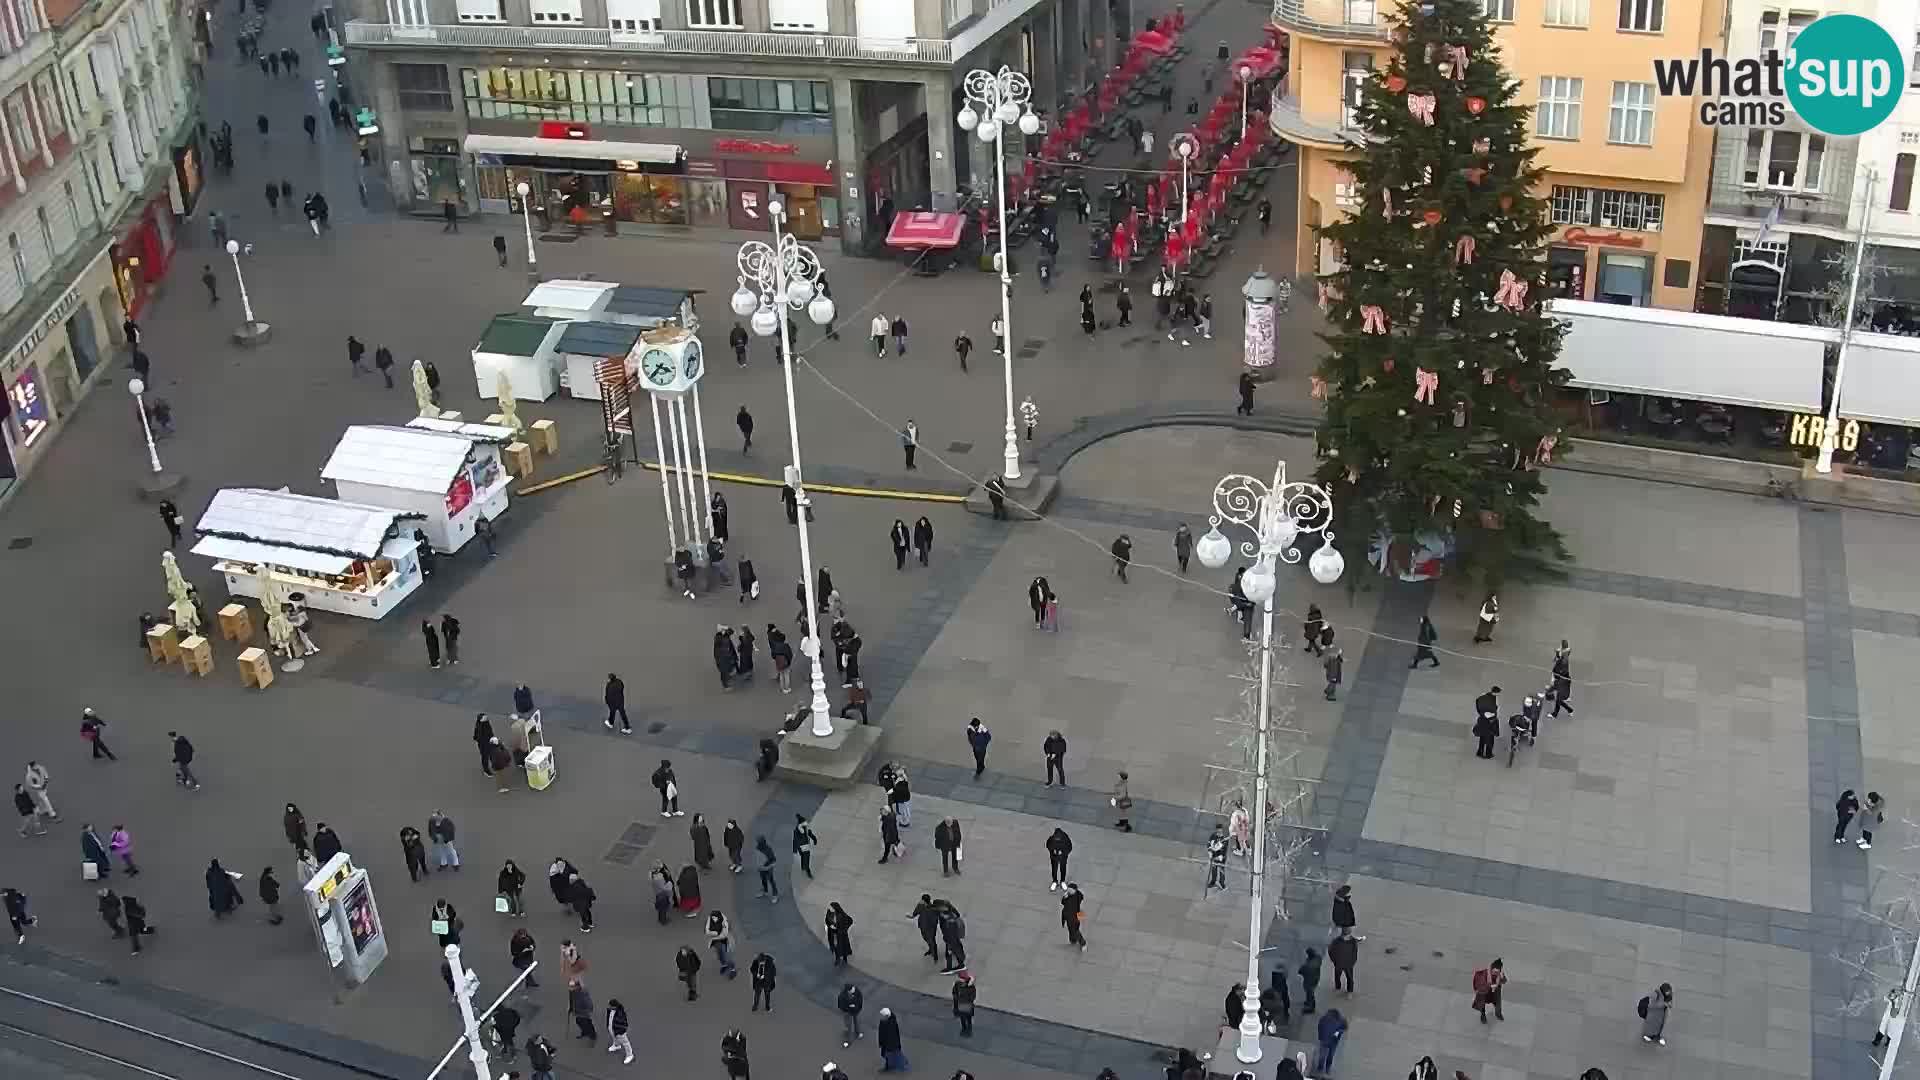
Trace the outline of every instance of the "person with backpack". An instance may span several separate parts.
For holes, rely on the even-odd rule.
[[[1483,1024],[1487,1023],[1486,1010],[1489,1005],[1494,1009],[1496,1019],[1504,1020],[1502,1005],[1502,991],[1507,980],[1503,959],[1497,958],[1487,967],[1475,971],[1472,976],[1473,1006]]]
[[[722,1063],[730,1080],[750,1080],[750,1065],[747,1053],[747,1037],[737,1028],[733,1028],[724,1033],[720,1043]]]
[[[628,1014],[623,1004],[617,999],[609,999],[606,1021],[611,1042],[607,1052],[625,1051],[623,1064],[631,1064],[633,1060],[633,1049],[628,1032],[630,1025]]]
[[[1644,1042],[1666,1045],[1663,1033],[1673,1000],[1673,989],[1670,983],[1663,983],[1638,1001],[1637,1012],[1642,1021],[1641,1036]]]
[[[1316,993],[1322,970],[1321,958],[1317,950],[1310,947],[1305,950],[1304,960],[1296,971],[1302,982],[1303,994],[1302,1014],[1307,1015],[1317,1011]]]
[[[530,1037],[525,1047],[532,1075],[531,1080],[553,1080],[553,1065],[557,1050],[543,1034]]]

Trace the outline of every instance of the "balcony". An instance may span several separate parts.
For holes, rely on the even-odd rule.
[[[351,47],[436,48],[517,51],[575,50],[605,53],[700,57],[742,57],[766,60],[828,61],[909,66],[950,66],[955,58],[952,43],[946,40],[882,40],[843,35],[682,30],[617,34],[606,28],[479,25],[441,25],[419,26],[351,21],[346,24],[345,44]]]
[[[52,59],[55,51],[54,33],[39,32],[32,35],[24,47],[0,58],[0,94],[10,93],[36,71],[43,62]]]
[[[1356,149],[1364,146],[1369,138],[1363,131],[1346,123],[1340,115],[1310,115],[1303,110],[1300,100],[1296,97],[1276,91],[1270,99],[1269,125],[1275,135],[1290,142],[1326,149]]]
[[[1283,29],[1309,37],[1340,41],[1381,42],[1388,40],[1390,27],[1387,19],[1397,7],[1396,0],[1273,0],[1272,21]]]

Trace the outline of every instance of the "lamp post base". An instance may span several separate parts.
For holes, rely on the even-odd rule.
[[[1014,481],[1001,480],[1006,489],[1005,512],[1009,519],[1023,521],[1039,520],[1058,493],[1058,479],[1054,474],[1041,473],[1034,469],[1025,469],[1021,477]],[[984,479],[970,490],[963,505],[969,513],[991,516],[993,512]],[[992,475],[997,477],[1000,473],[997,469]]]
[[[1303,1075],[1313,1075],[1305,1066],[1311,1063],[1315,1044],[1311,1038],[1292,1040],[1277,1036],[1262,1036],[1260,1041],[1262,1050],[1261,1060],[1253,1063],[1242,1063],[1237,1056],[1241,1035],[1237,1028],[1225,1028],[1217,1044],[1208,1067],[1211,1072],[1228,1075],[1243,1071],[1251,1074],[1258,1080],[1274,1080],[1280,1062],[1303,1052],[1307,1059],[1303,1062],[1295,1059],[1301,1066]]]
[[[1273,363],[1258,366],[1243,364],[1243,371],[1247,374],[1257,383],[1263,383],[1271,381],[1275,378],[1277,365]]]
[[[158,473],[143,469],[136,486],[136,493],[142,501],[156,503],[175,495],[185,486],[187,479],[185,474],[164,470]]]
[[[249,348],[261,346],[271,340],[272,330],[271,325],[263,321],[255,320],[243,323],[232,332],[231,339],[234,344]]]
[[[783,739],[782,754],[774,772],[782,778],[817,787],[832,789],[844,789],[861,783],[867,765],[876,753],[883,735],[883,728],[860,723],[857,719],[835,717],[835,730],[828,736],[814,736],[807,722]]]

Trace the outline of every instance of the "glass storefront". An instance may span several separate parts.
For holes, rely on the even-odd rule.
[[[621,221],[669,225],[687,225],[690,217],[687,203],[686,182],[682,177],[638,174],[619,174],[614,177],[613,201],[616,217]]]
[[[1652,256],[1602,251],[1599,258],[1595,299],[1602,302],[1634,306],[1647,306],[1651,301]]]
[[[691,223],[696,226],[713,226],[726,227],[728,219],[726,181],[722,179],[688,179],[686,183],[688,190],[688,199],[691,210]]]
[[[460,173],[460,147],[456,139],[416,138],[409,141],[411,182],[415,199],[436,206],[448,201],[464,204],[464,186]]]

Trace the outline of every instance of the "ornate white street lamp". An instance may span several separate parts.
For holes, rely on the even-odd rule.
[[[754,332],[762,337],[779,336],[784,376],[792,462],[785,477],[796,495],[796,515],[808,624],[814,631],[802,640],[801,647],[811,664],[811,734],[824,738],[834,733],[821,656],[818,620],[820,607],[811,560],[808,522],[810,502],[803,484],[793,377],[794,362],[785,309],[805,309],[810,319],[820,326],[830,325],[836,311],[832,300],[815,289],[823,270],[815,254],[781,229],[786,219],[783,204],[776,198],[767,207],[775,238],[773,246],[756,240],[744,243],[736,256],[739,286],[730,301],[735,314],[748,319]]]
[[[234,342],[243,345],[256,345],[264,343],[270,334],[270,325],[257,320],[254,315],[239,258],[244,248],[238,240],[229,239],[224,246],[232,261],[243,310],[244,323],[233,335]],[[251,245],[244,249],[247,254],[252,254]]]
[[[1218,529],[1223,520],[1252,531],[1256,540],[1242,543],[1241,554],[1257,560],[1240,580],[1245,597],[1263,607],[1254,794],[1250,927],[1247,942],[1247,977],[1244,985],[1246,1013],[1241,1024],[1237,1059],[1248,1064],[1261,1060],[1259,1008],[1261,943],[1264,936],[1263,902],[1268,794],[1268,762],[1274,610],[1272,602],[1277,586],[1276,562],[1299,563],[1301,554],[1293,545],[1300,532],[1322,531],[1323,545],[1306,561],[1313,578],[1323,584],[1331,584],[1343,574],[1344,560],[1331,541],[1332,501],[1327,488],[1308,482],[1287,483],[1285,460],[1278,462],[1271,484],[1248,475],[1229,474],[1215,485],[1209,531],[1195,543],[1195,552],[1204,566],[1218,570],[1229,561],[1233,545]]]
[[[966,76],[963,89],[969,104],[958,113],[956,121],[962,130],[971,132],[994,151],[1000,251],[998,255],[1003,333],[1005,400],[1005,431],[1003,479],[1011,483],[1021,478],[1014,409],[1013,376],[1013,339],[1010,306],[1011,273],[1008,249],[1005,155],[998,143],[1004,126],[1015,125],[1024,136],[1038,133],[1041,119],[1030,110],[1031,84],[1025,76],[1004,66],[996,73],[977,68]]]
[[[157,453],[157,448],[151,425],[144,403],[145,382],[138,378],[130,379],[127,385],[128,390],[135,400],[142,423],[151,471],[156,477],[163,473],[163,469]]]
[[[1248,65],[1242,64],[1237,71],[1237,75],[1242,87],[1242,101],[1240,138],[1243,142],[1247,136],[1248,124],[1248,110],[1249,104],[1248,97],[1253,73],[1253,69]]]
[[[1180,159],[1182,180],[1180,221],[1183,225],[1188,217],[1190,163],[1198,151],[1198,142],[1191,133],[1183,132],[1177,134],[1170,140],[1173,150]]]
[[[516,186],[515,191],[520,197],[526,241],[529,280],[538,280],[537,255],[534,245],[531,229],[529,197],[532,189],[527,182],[521,181]]]

